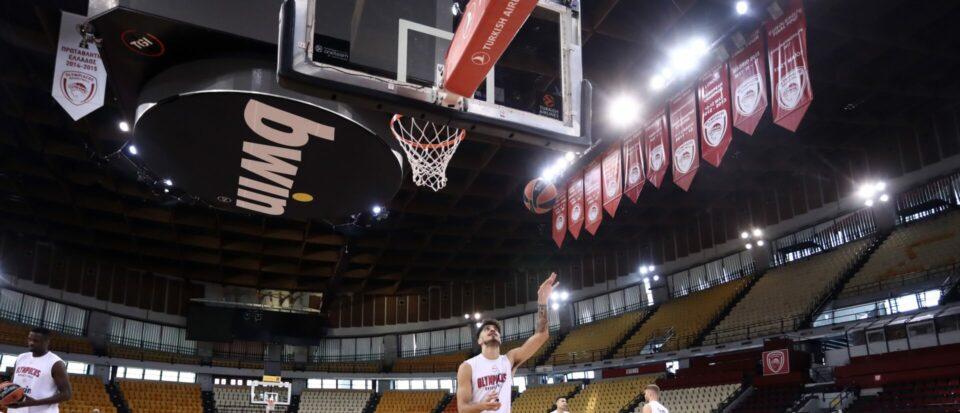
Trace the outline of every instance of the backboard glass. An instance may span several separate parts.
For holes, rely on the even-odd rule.
[[[252,381],[250,385],[251,393],[251,404],[267,406],[269,401],[273,401],[270,404],[280,409],[284,409],[284,406],[289,406],[291,402],[292,388],[291,384],[286,382],[276,382]]]
[[[450,108],[440,103],[444,61],[452,38],[462,18],[466,0],[285,0],[281,14],[278,72],[283,86],[307,91],[323,98],[340,100],[385,112],[418,117],[485,134],[550,146],[583,148],[590,144],[585,119],[589,119],[589,86],[583,86],[582,75],[579,11],[557,0],[540,0],[535,10],[475,94],[464,101],[462,107]]]

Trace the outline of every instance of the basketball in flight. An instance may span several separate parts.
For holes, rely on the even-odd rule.
[[[557,195],[557,190],[554,184],[541,178],[537,178],[529,182],[524,189],[523,201],[526,208],[537,214],[543,214],[551,211],[555,206]]]

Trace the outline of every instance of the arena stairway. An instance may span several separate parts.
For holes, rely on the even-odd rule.
[[[132,413],[124,397],[122,392],[119,387],[115,381],[112,381],[105,385],[106,390],[112,402],[117,409],[117,413]]]
[[[376,409],[381,397],[381,393],[377,392],[374,392],[369,399],[368,404],[364,408],[362,413],[375,413]]]
[[[750,275],[746,275],[749,277],[747,284],[728,301],[691,343],[690,347],[694,347],[701,346],[709,333],[713,331],[721,322],[726,317],[727,317],[739,301],[745,297],[759,280],[765,273],[765,271]]]
[[[624,346],[643,325],[659,308],[659,305],[657,307],[649,310],[620,338],[618,340],[603,357],[606,360],[614,358],[620,348]]]
[[[549,360],[553,353],[559,345],[564,339],[566,337],[567,333],[562,334],[558,332],[557,335],[557,339],[549,341],[547,349],[543,352],[541,356],[536,360],[534,364],[530,365],[531,368],[535,366],[542,365],[547,360]]]
[[[202,391],[201,396],[202,404],[204,413],[217,413],[216,404],[214,397],[214,392],[210,391]]]
[[[438,405],[432,412],[433,413],[442,413],[446,408],[452,401],[454,397],[454,395],[452,394],[448,394],[442,399]]]
[[[846,285],[863,267],[874,253],[890,235],[893,231],[886,231],[875,236],[873,240],[864,250],[860,252],[855,260],[841,275],[836,281],[825,296],[820,299],[818,304],[811,313],[807,314],[801,325],[811,327],[816,316],[822,312],[828,304],[834,300],[844,289]]]

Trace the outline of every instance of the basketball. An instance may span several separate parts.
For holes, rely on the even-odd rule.
[[[19,402],[23,400],[25,396],[25,390],[18,385],[10,382],[0,383],[0,406],[5,407]]]
[[[523,201],[526,208],[537,214],[543,214],[552,210],[555,205],[557,196],[557,190],[555,186],[548,181],[541,178],[537,178],[529,182],[524,189]]]

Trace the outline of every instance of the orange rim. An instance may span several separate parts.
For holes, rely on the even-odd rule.
[[[411,146],[423,149],[436,149],[448,147],[459,142],[465,138],[465,130],[460,129],[456,136],[443,142],[432,144],[427,144],[414,141],[407,139],[397,132],[395,125],[398,123],[403,116],[399,114],[395,114],[390,122],[391,126],[391,131],[395,138]]]

